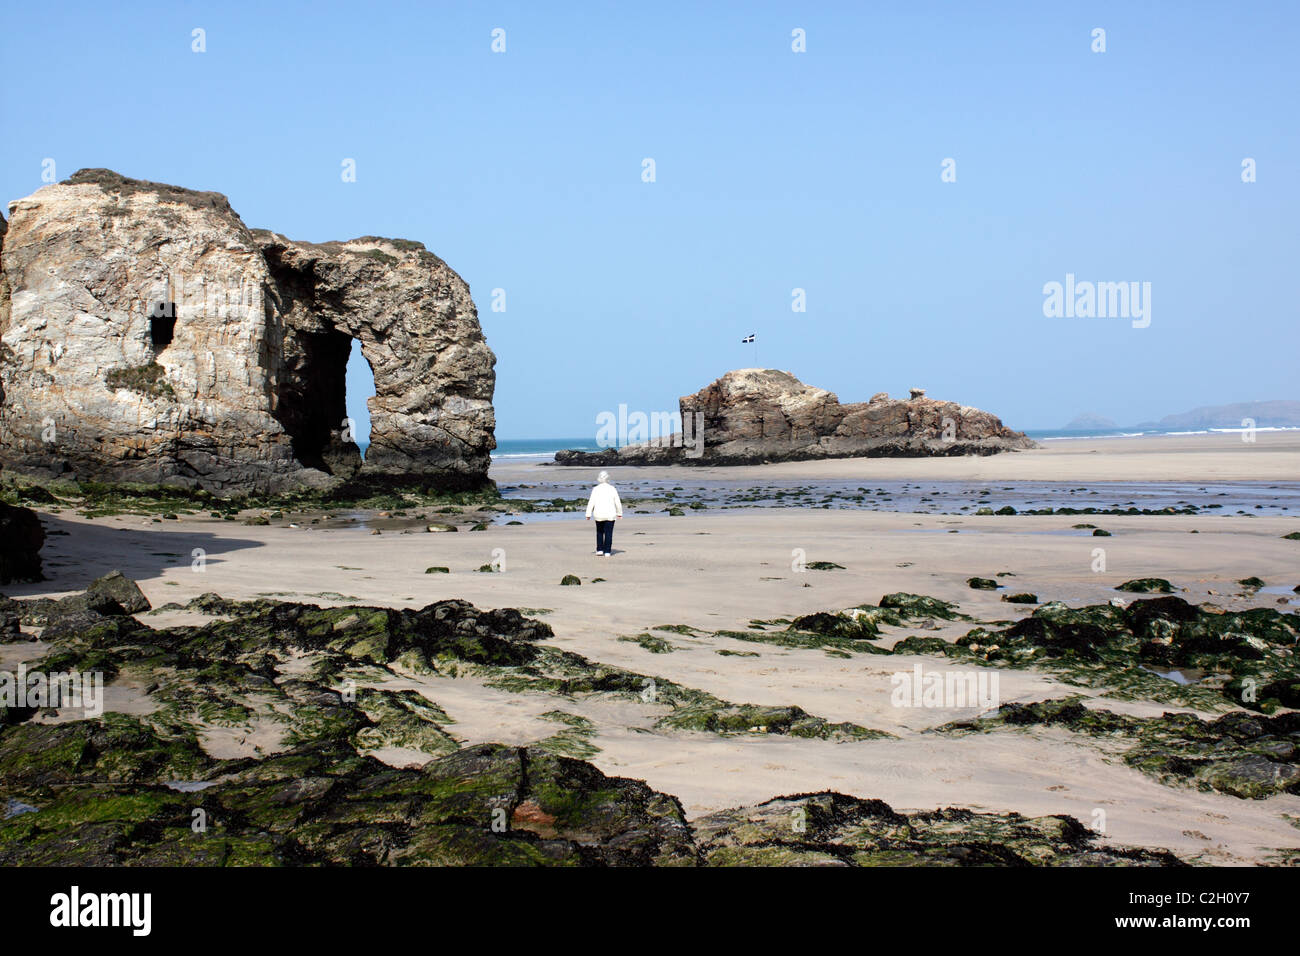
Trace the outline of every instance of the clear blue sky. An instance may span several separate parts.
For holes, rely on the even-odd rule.
[[[543,4],[117,3],[6,4],[0,174],[6,201],[39,188],[43,158],[54,158],[60,179],[85,166],[227,194],[247,224],[313,242],[373,234],[420,239],[468,280],[497,361],[498,437],[594,436],[596,414],[609,408],[666,409],[729,369],[753,364],[741,335],[757,332],[759,365],[785,369],[850,401],[911,387],[994,411],[1016,428],[1053,427],[1086,410],[1129,423],[1209,403],[1296,397],[1300,212],[1300,3],[756,3]],[[1045,319],[1042,286],[1070,272],[1082,279],[1152,282],[1151,327],[1135,330],[1126,319]],[[790,311],[793,288],[807,289],[807,313]],[[1258,182],[1241,182],[1242,158],[1256,159]],[[957,183],[940,182],[942,160],[956,159]],[[491,312],[491,289],[506,289],[507,312]],[[192,29],[206,30],[207,53],[191,53]],[[791,52],[792,29],[806,30],[807,53]],[[357,182],[341,182],[342,159],[356,159]],[[1093,28],[1106,29],[1106,53],[1091,52]],[[506,53],[491,52],[492,29],[506,30]],[[656,183],[641,182],[644,157],[656,160]]]

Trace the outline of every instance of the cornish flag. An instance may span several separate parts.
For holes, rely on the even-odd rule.
[[[742,343],[752,343],[755,341],[755,337],[754,333],[742,338]]]

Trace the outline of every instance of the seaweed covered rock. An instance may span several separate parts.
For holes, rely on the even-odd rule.
[[[414,770],[393,769],[336,741],[320,741],[259,760],[209,761],[192,752],[192,741],[170,742],[130,718],[107,721],[83,721],[51,728],[28,725],[0,733],[0,767],[19,771],[4,777],[3,796],[20,799],[30,810],[0,821],[0,865],[694,865],[698,857],[679,802],[637,781],[607,776],[587,763],[541,751],[487,744],[466,748]],[[200,811],[205,827],[195,831],[196,811]]]
[[[870,640],[880,636],[879,619],[861,609],[855,609],[844,612],[816,612],[795,618],[789,626],[789,630],[807,632],[820,635],[858,640]],[[885,623],[898,623],[896,619]]]
[[[1001,599],[1004,603],[1027,604],[1031,604],[1038,603],[1038,598],[1036,594],[1024,592],[1002,595]]]
[[[96,617],[130,615],[149,610],[152,606],[137,584],[119,571],[114,571],[93,581],[85,591],[56,600],[40,599],[25,602],[24,624],[49,625],[57,621],[62,627],[75,628],[79,623],[94,624]]]
[[[23,604],[0,594],[0,642],[19,640],[21,636],[20,625],[22,621],[22,612]]]
[[[951,620],[967,617],[956,610],[957,605],[932,597],[904,592],[894,592],[883,596],[879,602],[880,607],[896,610],[902,617],[911,619],[929,617]]]
[[[1209,606],[1199,607],[1173,595],[1134,602],[1125,608],[1107,604],[1073,608],[1056,601],[1040,606],[1028,617],[995,634],[981,628],[957,640],[958,647],[998,644],[998,659],[1014,665],[1053,663],[1095,665],[1097,679],[1104,680],[1107,669],[1117,679],[1143,668],[1155,673],[1168,670],[1206,675],[1233,702],[1249,708],[1268,711],[1284,704],[1278,695],[1292,700],[1291,684],[1300,679],[1300,661],[1295,652],[1300,618],[1268,607],[1229,612]]]
[[[101,718],[58,723],[25,723],[6,729],[0,739],[0,788],[14,795],[31,796],[55,788],[77,785],[100,786],[200,779],[216,764],[202,750],[195,735],[175,727],[164,733],[135,717],[110,712]]]
[[[363,753],[398,752],[403,761],[420,763],[460,746],[446,727],[452,721],[436,704],[414,691],[357,685],[410,674],[475,675],[498,688],[563,696],[612,695],[647,702],[647,688],[654,687],[653,702],[671,709],[659,724],[722,734],[756,732],[845,740],[887,735],[848,723],[834,723],[791,706],[764,707],[726,701],[699,690],[601,663],[540,643],[552,634],[550,627],[513,609],[481,610],[462,600],[444,600],[416,610],[351,605],[331,608],[273,600],[231,601],[209,593],[192,600],[186,607],[223,618],[199,625],[153,629],[122,612],[115,600],[97,610],[86,607],[90,592],[60,601],[14,601],[20,621],[45,625],[39,636],[50,648],[38,665],[46,671],[100,673],[107,682],[124,677],[143,687],[155,708],[150,717],[178,727],[259,729],[281,747],[329,740],[346,741]],[[553,747],[582,757],[592,753],[579,732],[547,738]],[[21,722],[33,716],[26,711],[9,715]],[[78,602],[76,609],[63,608],[64,601]]]
[[[932,597],[904,592],[897,592],[882,596],[879,605],[862,604],[839,611],[822,611],[800,616],[790,622],[784,634],[766,635],[749,632],[724,631],[725,636],[797,647],[818,647],[833,655],[845,656],[845,652],[859,652],[875,654],[890,654],[890,650],[866,643],[880,637],[882,626],[900,627],[910,624],[931,629],[937,627],[936,620],[970,619],[956,609],[958,605]],[[894,650],[898,653],[913,653],[920,637],[903,642]],[[952,648],[947,642],[929,639],[925,647],[942,646]]]
[[[882,739],[893,735],[848,722],[834,723],[808,713],[796,706],[727,705],[713,700],[678,706],[658,722],[658,726],[681,730],[695,730],[721,734],[768,733],[807,738],[841,740]]]
[[[755,806],[724,810],[688,824],[678,800],[639,781],[606,775],[588,763],[539,749],[486,744],[467,747],[414,769],[393,769],[339,741],[318,741],[263,758],[215,761],[205,757],[190,737],[167,737],[137,718],[116,717],[51,726],[31,725],[0,730],[0,796],[22,807],[0,821],[0,865],[361,865],[708,866],[749,865],[1179,865],[1171,853],[1100,846],[1095,835],[1069,816],[1032,818],[955,809],[901,815],[882,802],[829,792],[776,798]]]
[[[1241,798],[1262,799],[1277,793],[1300,793],[1300,712],[1269,717],[1234,711],[1208,722],[1188,713],[1166,713],[1157,718],[1141,718],[1088,707],[1076,698],[1029,703],[1005,703],[995,715],[949,725],[944,730],[990,730],[998,727],[1061,726],[1078,733],[1107,738],[1121,737],[1130,740],[1130,748],[1124,755],[1125,762],[1167,784],[1221,792]]]
[[[711,866],[1077,866],[1081,865],[1176,866],[1181,862],[1168,852],[1112,847],[1098,844],[1096,834],[1070,816],[1026,818],[1015,813],[995,814],[952,808],[908,814],[898,813],[881,800],[865,800],[830,791],[778,797],[755,806],[719,811],[692,822],[704,861]]]
[[[440,657],[481,664],[518,664],[533,659],[532,642],[551,635],[550,625],[525,617],[515,609],[480,610],[468,602],[456,599],[440,601],[416,610],[351,605],[332,609],[292,602],[236,602],[200,598],[201,606],[217,613],[233,614],[230,620],[213,621],[200,628],[171,629],[157,632],[159,644],[213,660],[242,660],[274,648],[335,653],[347,659],[383,664],[411,654],[426,664]]]
[[[1047,652],[1051,656],[1070,654],[1095,659],[1099,647],[1104,647],[1112,636],[1106,627],[1112,618],[1109,605],[1077,612],[1056,601],[1038,608],[1031,616],[1020,621],[1003,633],[1008,642],[1024,641]],[[959,644],[967,639],[961,638]]]
[[[17,618],[42,628],[38,635],[49,651],[32,666],[46,673],[99,674],[106,684],[122,677],[143,688],[151,701],[150,722],[195,732],[203,728],[243,728],[246,734],[259,729],[279,748],[326,740],[346,741],[364,752],[397,749],[418,763],[459,746],[443,727],[451,721],[438,707],[412,691],[356,686],[356,680],[394,668],[424,671],[482,667],[508,670],[535,660],[538,640],[551,634],[550,627],[511,609],[481,610],[464,601],[443,601],[415,610],[355,606],[335,608],[269,601],[236,602],[205,594],[191,605],[227,617],[200,625],[153,629],[124,612],[120,601],[139,606],[132,581],[110,574],[85,593],[60,600],[15,601]],[[27,721],[33,712],[6,712],[6,722]]]
[[[1129,580],[1117,586],[1115,590],[1137,593],[1148,593],[1153,592],[1170,593],[1174,590],[1171,583],[1164,578],[1151,578],[1142,578]]]
[[[150,609],[151,605],[136,582],[124,576],[121,571],[116,570],[93,581],[87,589],[87,594],[97,600],[105,602],[111,601],[120,608],[122,613],[131,614],[141,613]]]

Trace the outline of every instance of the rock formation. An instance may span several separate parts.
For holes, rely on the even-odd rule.
[[[86,170],[13,203],[0,257],[0,461],[19,471],[80,479],[177,484],[219,491],[276,491],[353,476],[395,476],[445,488],[473,487],[485,481],[493,439],[494,356],[485,343],[466,282],[418,242],[371,237],[320,244],[295,242],[273,232],[247,229],[224,196],[124,178],[107,170]],[[345,420],[344,374],[353,338],[374,371],[371,448],[364,465]]]
[[[36,582],[44,579],[42,563],[40,552],[45,542],[45,533],[38,514],[30,508],[12,505],[0,500],[0,585],[6,585],[16,582]],[[0,641],[4,640],[3,636],[8,624],[13,624],[0,612]],[[0,245],[3,239],[5,224],[0,217]]]
[[[970,407],[925,397],[925,389],[913,388],[909,400],[891,400],[886,393],[876,393],[868,403],[841,404],[834,393],[805,384],[786,371],[746,369],[732,371],[697,393],[680,398],[680,414],[686,428],[672,439],[660,438],[594,453],[562,450],[556,457],[556,464],[579,465],[670,463],[723,465],[824,458],[983,455],[1035,447],[1023,433],[1006,428],[995,415]],[[695,428],[702,430],[702,455],[692,446]]]
[[[16,581],[39,581],[43,579],[40,551],[44,543],[45,535],[38,516],[33,510],[23,507],[15,507],[0,501],[0,586]]]

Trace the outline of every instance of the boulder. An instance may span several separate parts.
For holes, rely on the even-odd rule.
[[[13,582],[31,582],[43,580],[42,565],[40,550],[44,543],[45,535],[37,514],[29,508],[11,506],[0,501],[0,584],[9,584]]]
[[[117,605],[125,614],[135,614],[150,610],[152,606],[135,581],[124,576],[121,571],[115,570],[92,582],[86,592],[96,603]]]

